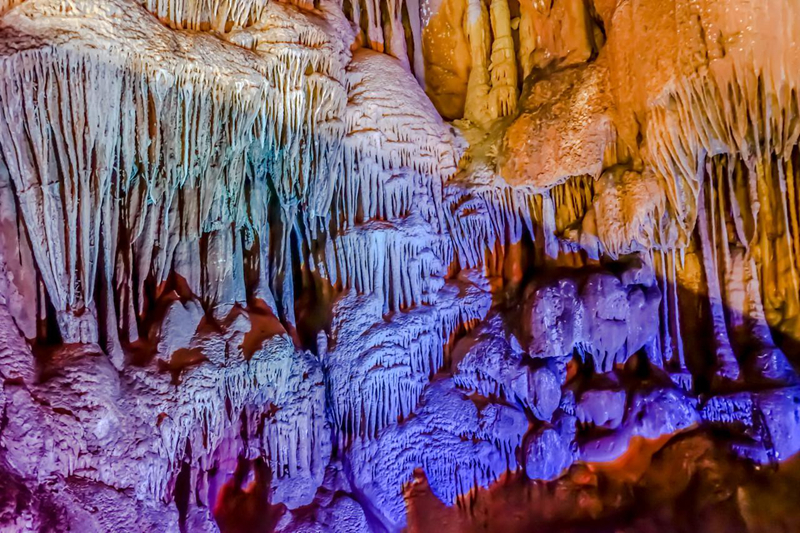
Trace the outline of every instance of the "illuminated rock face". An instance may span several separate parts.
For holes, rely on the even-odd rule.
[[[623,463],[681,433],[721,430],[725,447],[747,464],[775,464],[800,451],[800,249],[799,50],[790,38],[800,26],[800,8],[791,2],[554,0],[331,1],[0,0],[0,478],[0,528],[13,530],[136,531],[397,531],[418,528],[423,487],[442,508],[467,508],[516,482],[525,495],[541,480],[585,479],[583,472]],[[751,505],[739,511],[751,524],[761,519]]]

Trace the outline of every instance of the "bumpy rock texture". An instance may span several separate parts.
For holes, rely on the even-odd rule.
[[[224,0],[0,0],[0,529],[18,531],[429,531],[528,531],[532,524],[566,528],[592,522],[625,530],[773,531],[799,523],[779,502],[791,499],[792,472],[769,477],[761,467],[783,468],[800,449],[800,79],[800,4],[781,0],[387,0]],[[695,501],[693,518],[682,518],[680,501]],[[777,500],[767,502],[756,487],[773,487]]]

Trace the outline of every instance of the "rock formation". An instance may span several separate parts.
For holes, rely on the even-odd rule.
[[[765,532],[780,522],[752,490],[757,468],[783,468],[800,450],[800,48],[800,5],[790,1],[698,0],[313,0],[0,0],[0,472],[0,529],[13,531],[425,531],[425,517],[448,516],[462,531],[514,530],[535,519],[561,526],[620,515],[622,486],[672,501],[697,480],[729,479],[729,491],[709,486],[708,522],[670,522],[668,527],[742,527]],[[499,500],[528,503],[513,528],[491,508]],[[556,509],[577,494],[574,516]],[[657,481],[692,472],[668,489]],[[660,526],[639,516],[630,529]]]

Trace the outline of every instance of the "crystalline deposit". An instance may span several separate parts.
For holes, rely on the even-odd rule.
[[[427,492],[444,511],[456,507],[468,524],[476,501],[511,487],[528,496],[540,483],[627,463],[687,434],[713,431],[732,455],[749,464],[778,465],[800,452],[800,195],[800,50],[792,40],[800,26],[800,5],[787,1],[701,0],[486,0],[314,0],[0,0],[0,478],[0,529],[18,531],[402,531]]]

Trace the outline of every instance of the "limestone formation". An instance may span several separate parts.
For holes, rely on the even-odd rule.
[[[521,530],[533,522],[567,528],[597,519],[618,531],[648,531],[652,512],[658,530],[765,531],[759,524],[778,524],[751,488],[789,465],[800,450],[800,68],[800,4],[783,0],[385,0],[0,0],[0,529],[12,531],[426,531]],[[665,501],[710,501],[706,516],[686,518],[651,511]],[[729,487],[714,486],[723,455],[737,473]],[[492,507],[502,500],[517,521],[513,527]],[[653,505],[637,506],[632,486]],[[566,514],[549,497],[573,503]]]

